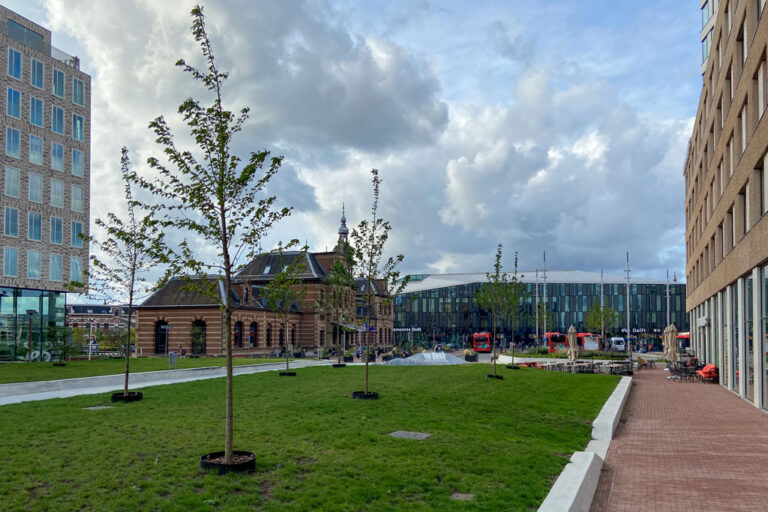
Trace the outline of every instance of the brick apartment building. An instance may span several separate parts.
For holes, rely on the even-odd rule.
[[[91,83],[89,76],[79,69],[79,59],[52,47],[50,31],[0,5],[0,79],[4,101],[4,127],[0,129],[3,149],[0,153],[0,168],[3,172],[0,214],[2,271],[0,275],[0,359],[19,360],[27,357],[27,338],[33,338],[32,358],[47,352],[51,341],[46,338],[50,327],[64,327],[66,285],[71,281],[84,282],[83,270],[88,260],[88,247],[79,235],[88,233],[89,224]]]

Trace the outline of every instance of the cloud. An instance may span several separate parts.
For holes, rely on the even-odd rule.
[[[390,6],[384,19],[377,18],[375,6],[298,0],[258,3],[241,0],[206,5],[209,28],[219,65],[231,73],[225,90],[227,108],[250,107],[250,119],[233,146],[240,156],[265,149],[286,159],[269,190],[295,209],[263,242],[264,248],[295,237],[320,250],[334,246],[343,202],[350,228],[370,214],[370,168],[379,168],[382,176],[381,214],[393,224],[389,251],[406,254],[405,271],[471,272],[488,270],[497,244],[503,242],[506,256],[519,251],[521,269],[540,267],[541,253],[546,249],[551,268],[621,269],[625,251],[631,251],[633,267],[652,273],[669,266],[684,274],[682,165],[692,120],[641,109],[627,98],[625,84],[608,72],[612,62],[582,62],[582,54],[612,59],[615,53],[577,47],[596,42],[604,45],[611,31],[572,44],[553,33],[551,40],[539,41],[535,35],[546,27],[532,23],[538,4],[502,13],[497,5],[458,18],[459,7],[422,4],[412,7],[418,18],[397,22],[398,5]],[[119,146],[128,145],[137,166],[159,151],[146,124],[157,115],[165,114],[182,144],[190,141],[175,111],[186,96],[205,98],[206,92],[173,65],[179,57],[200,65],[199,51],[189,33],[190,17],[177,4],[142,0],[108,3],[80,0],[73,8],[90,16],[72,16],[72,2],[48,0],[51,29],[77,37],[86,52],[83,68],[93,76],[92,217],[102,216],[120,202],[118,163]],[[579,37],[577,27],[565,35]]]

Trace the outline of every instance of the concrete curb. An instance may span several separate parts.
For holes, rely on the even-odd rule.
[[[592,440],[584,452],[575,452],[538,510],[540,512],[589,512],[599,480],[603,464],[610,442],[617,427],[631,388],[632,377],[622,377],[620,382],[604,405],[599,414],[593,423]]]

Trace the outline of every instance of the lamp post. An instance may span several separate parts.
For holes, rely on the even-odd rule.
[[[33,317],[37,310],[30,309],[26,311],[28,316],[28,362],[32,362],[32,323]]]

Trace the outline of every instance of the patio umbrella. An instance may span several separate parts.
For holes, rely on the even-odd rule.
[[[669,360],[669,332],[671,325],[669,325],[664,329],[662,339],[663,349],[663,353],[664,359]]]
[[[568,349],[568,356],[571,362],[575,362],[577,360],[578,356],[577,331],[575,327],[571,325],[568,330],[567,336],[569,348]]]
[[[677,345],[677,341],[676,337],[678,332],[674,324],[669,325],[668,340],[668,359],[673,362],[676,362],[678,358]]]

